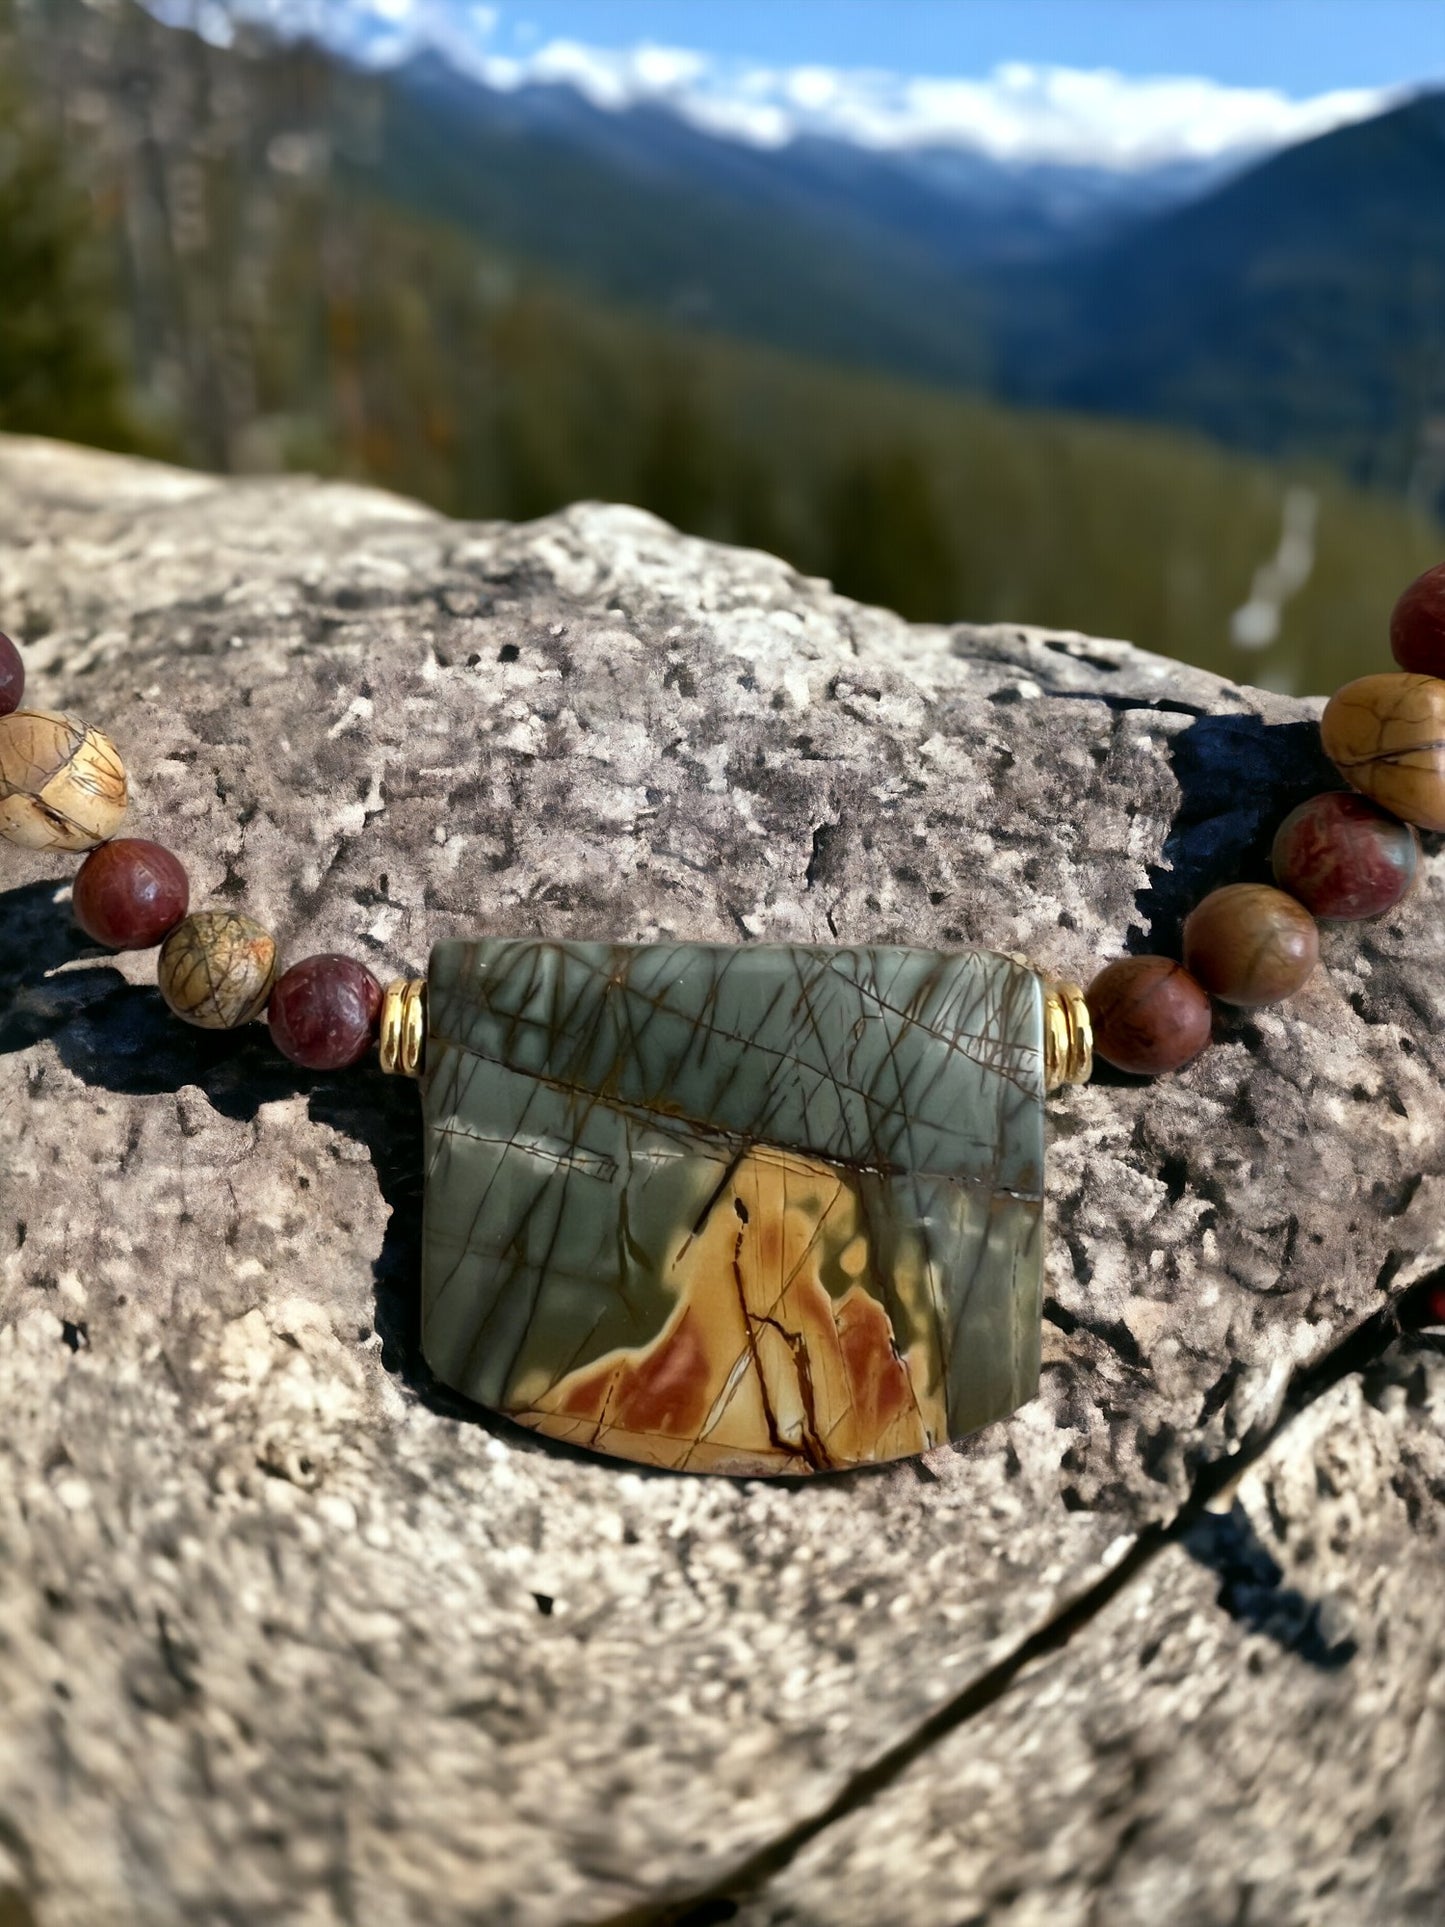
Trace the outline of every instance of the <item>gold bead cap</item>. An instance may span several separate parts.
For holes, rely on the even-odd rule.
[[[384,990],[379,1029],[380,1068],[386,1073],[414,1077],[421,1076],[425,1051],[426,1027],[426,982],[420,979],[399,979],[388,984]]]
[[[1092,1028],[1083,990],[1071,982],[1045,978],[1044,983],[1044,1062],[1046,1091],[1051,1091],[1067,1084],[1088,1082],[1092,1068]]]

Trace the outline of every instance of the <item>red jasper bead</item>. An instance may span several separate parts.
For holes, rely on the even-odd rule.
[[[1085,994],[1092,1027],[1094,1053],[1119,1069],[1152,1076],[1178,1069],[1198,1054],[1211,1039],[1212,1013],[1208,995],[1179,963],[1165,956],[1145,955],[1120,958],[1104,967]]]
[[[1424,572],[1403,591],[1392,612],[1390,623],[1390,642],[1393,655],[1402,669],[1445,678],[1445,563]]]
[[[101,844],[86,858],[74,880],[72,909],[75,920],[94,941],[117,950],[147,949],[159,944],[186,915],[189,903],[189,883],[183,864],[165,847],[144,839],[121,838]]]
[[[1318,928],[1308,910],[1294,898],[1266,884],[1240,883],[1217,888],[1200,901],[1185,920],[1182,933],[1185,967],[1216,999],[1247,1008],[1283,1000],[1303,986],[1318,962]]]
[[[369,1049],[379,1016],[383,994],[379,982],[364,966],[346,957],[328,952],[302,960],[283,973],[271,992],[267,1015],[274,1041],[285,1056],[302,1067],[317,1070],[342,1069],[359,1061]]]
[[[20,707],[24,695],[25,675],[23,662],[16,646],[7,636],[0,634],[0,716],[8,715]]]
[[[1319,919],[1352,920],[1373,917],[1391,908],[1408,893],[1416,878],[1420,846],[1415,830],[1355,791],[1325,792],[1296,807],[1280,824],[1272,844],[1271,859],[1275,883],[1295,896]]]

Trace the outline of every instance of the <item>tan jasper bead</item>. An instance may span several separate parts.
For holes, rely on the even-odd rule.
[[[1364,676],[1341,687],[1328,702],[1320,723],[1324,750],[1347,781],[1394,815],[1427,830],[1445,830],[1445,679],[1414,673],[1386,672]]]
[[[186,917],[168,936],[159,954],[157,976],[162,996],[172,1012],[191,1024],[210,1029],[236,1028],[258,1016],[267,1003],[275,975],[277,945],[263,926],[243,914],[223,910],[202,912]]]
[[[0,718],[0,835],[26,848],[75,852],[92,849],[116,833],[127,806],[127,775],[116,749],[101,732],[72,717],[45,711],[19,709]]]
[[[1255,1006],[1278,1002],[1294,994],[1310,978],[1318,959],[1318,928],[1310,912],[1285,892],[1260,883],[1236,883],[1213,890],[1189,914],[1183,924],[1183,951],[1186,970],[1215,998],[1234,1005]]]

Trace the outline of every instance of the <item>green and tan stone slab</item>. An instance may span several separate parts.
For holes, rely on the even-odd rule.
[[[428,1139],[420,1330],[426,1359],[442,1383],[561,1441],[672,1470],[744,1476],[831,1471],[916,1455],[1009,1414],[1037,1391],[1042,1290],[1043,984],[1035,970],[995,953],[765,944],[584,944],[497,938],[436,946],[430,958],[423,1102]]]
[[[1050,1098],[1041,1392],[1003,1425],[895,1466],[797,1481],[687,1479],[597,1460],[476,1412],[428,1374],[418,1345],[422,1110],[406,1080],[301,1075],[256,1036],[207,1037],[163,1020],[144,958],[96,956],[66,928],[52,865],[6,851],[0,922],[0,1881],[13,1919],[46,1927],[157,1927],[217,1921],[549,1927],[643,1909],[716,1878],[827,1804],[886,1749],[1020,1648],[1279,1413],[1292,1381],[1445,1254],[1443,866],[1432,846],[1413,900],[1374,925],[1324,933],[1325,968],[1287,1008],[1221,1020],[1214,1050],[1174,1080],[1098,1084]],[[299,480],[223,482],[41,443],[0,440],[0,620],[27,643],[35,698],[108,724],[136,780],[136,820],[184,856],[198,901],[243,905],[289,950],[343,949],[387,974],[420,974],[431,944],[503,933],[562,941],[842,943],[1015,950],[1077,980],[1260,846],[1273,819],[1322,778],[1308,702],[1238,687],[1098,638],[1000,628],[917,628],[843,600],[770,558],[686,539],[634,511],[584,506],[525,528],[457,524],[384,494]],[[1391,1641],[1384,1593],[1360,1590],[1374,1670],[1330,1675],[1291,1654],[1277,1693],[1254,1694],[1230,1621],[1208,1621],[1213,1574],[1196,1595],[1201,1629],[1135,1708],[1149,1755],[1201,1743],[1208,1707],[1225,1708],[1210,1759],[1241,1766],[1209,1878],[1248,1880],[1259,1771],[1294,1785],[1309,1764],[1331,1815],[1368,1784],[1386,1807],[1390,1758],[1317,1752],[1300,1722],[1358,1680],[1361,1713],[1413,1693],[1418,1640]],[[1088,1798],[1036,1695],[1020,1696],[997,1756],[1029,1763],[1016,1908],[1048,1906],[1042,1815]],[[1384,1921],[1400,1917],[1415,1877],[1381,1834],[1338,1826],[1314,1844]],[[1437,1488],[1378,1508],[1375,1566],[1430,1571]],[[1328,1541],[1336,1517],[1303,1480],[1290,1539]],[[937,1871],[941,1919],[958,1890]]]

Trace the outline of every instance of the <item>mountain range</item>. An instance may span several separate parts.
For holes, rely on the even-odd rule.
[[[879,147],[813,132],[800,132],[779,145],[762,146],[698,127],[686,116],[658,102],[603,108],[574,86],[535,83],[504,89],[486,86],[428,51],[388,71],[398,130],[416,108],[430,124],[432,141],[468,158],[483,159],[483,142],[505,141],[514,158],[563,168],[570,161],[588,172],[570,183],[585,200],[599,173],[618,175],[634,195],[670,190],[732,204],[755,222],[778,218],[808,222],[855,245],[907,239],[951,266],[1041,257],[1111,233],[1137,218],[1192,198],[1251,158],[1233,151],[1211,159],[1175,159],[1131,169],[1032,159],[1003,160],[958,142]]]
[[[1186,424],[1231,445],[1293,458],[1321,457],[1376,485],[1435,490],[1445,406],[1445,94],[1430,92],[1247,165],[1224,162],[1132,170],[1003,163],[958,147],[881,151],[807,135],[767,150],[705,132],[656,104],[605,111],[563,85],[489,89],[425,54],[389,74],[381,127],[364,169],[386,194],[421,213],[446,218],[486,244],[535,259],[617,301],[816,356],[864,362],[917,378],[989,390],[1015,400]]]
[[[388,67],[377,59],[409,8],[393,0],[384,8],[268,8],[272,18],[315,18],[350,50],[366,113],[314,118],[314,102],[291,102],[292,121],[323,149],[328,175],[428,222],[444,222],[495,256],[543,268],[583,292],[663,320],[1019,403],[1169,423],[1269,457],[1320,462],[1438,510],[1445,495],[1445,93],[1425,91],[1360,120],[1364,94],[1316,104],[1346,123],[1259,157],[1236,145],[1158,164],[1122,166],[998,158],[957,125],[949,141],[876,143],[811,131],[827,118],[797,116],[790,137],[765,142],[705,127],[675,88],[605,90],[605,55],[572,48],[573,82],[489,78],[508,64],[425,47]],[[246,4],[236,7],[232,59],[285,44],[246,22]],[[92,9],[69,0],[39,0],[73,43]],[[319,70],[346,71],[335,45],[313,50]],[[178,49],[189,36],[157,25]]]
[[[552,84],[492,90],[425,53],[388,73],[375,139],[357,165],[359,177],[424,218],[443,217],[490,247],[539,262],[605,295],[676,320],[749,336],[820,358],[855,360],[926,380],[987,387],[995,372],[983,313],[991,275],[1057,258],[1185,200],[1219,171],[1218,165],[1181,163],[1135,172],[1044,163],[1009,165],[954,146],[881,151],[809,134],[769,149],[706,133],[661,105],[601,109],[573,88]]]
[[[1435,92],[1280,153],[1184,205],[1153,216],[1064,258],[994,279],[992,321],[1002,392],[1029,401],[1186,423],[1226,443],[1277,455],[1322,457],[1364,480],[1438,499],[1445,414],[1445,94]]]
[[[582,497],[632,501],[691,531],[762,548],[910,616],[1076,624],[1282,687],[1323,688],[1379,663],[1378,610],[1439,551],[1438,526],[1384,489],[1367,494],[1330,475],[1320,459],[1438,502],[1425,453],[1436,408],[1431,359],[1440,99],[1429,97],[1233,171],[1012,165],[951,143],[882,149],[812,131],[776,145],[720,137],[656,100],[611,107],[563,84],[491,86],[426,56],[384,71],[247,29],[228,42],[169,26],[132,0],[0,0],[0,426],[136,447],[218,471],[300,469],[371,479],[463,516],[528,518]],[[1285,531],[1310,529],[1309,576],[1281,603],[1271,562]],[[1250,447],[1286,449],[1288,465],[1222,448],[1165,423],[1172,418]],[[1269,652],[1240,660],[1242,634]]]

